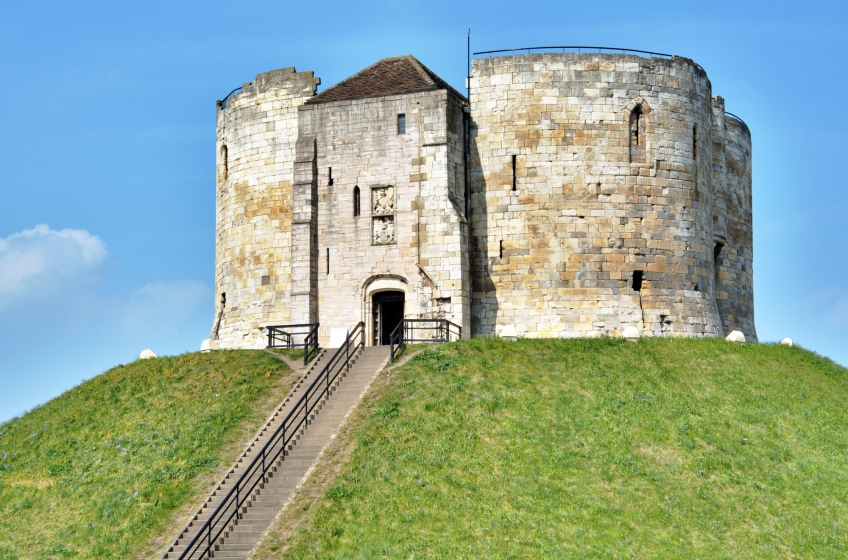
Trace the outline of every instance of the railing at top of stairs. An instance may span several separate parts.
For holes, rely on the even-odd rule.
[[[207,520],[199,529],[179,558],[208,558],[215,544],[244,503],[248,501],[255,487],[262,481],[277,459],[283,456],[287,447],[307,423],[310,415],[329,393],[330,389],[342,371],[349,370],[351,358],[355,355],[356,349],[364,346],[364,323],[360,321],[347,336],[344,342],[318,374],[276,430]]]
[[[462,335],[462,327],[446,319],[403,319],[392,332],[389,338],[390,344],[390,358],[392,363],[408,343],[423,343],[448,342],[459,340]]]
[[[318,328],[321,323],[315,323],[266,326],[268,341],[266,348],[295,348],[299,346],[303,346],[304,356],[303,354],[304,365],[318,353]],[[298,336],[304,336],[302,342],[296,342],[294,338]]]

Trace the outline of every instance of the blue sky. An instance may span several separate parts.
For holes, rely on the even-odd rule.
[[[0,194],[0,421],[8,419],[117,364],[132,361],[144,347],[164,355],[196,350],[209,333],[213,315],[215,101],[262,71],[290,66],[316,72],[325,88],[383,57],[412,53],[458,89],[464,91],[466,29],[470,10],[473,50],[545,45],[600,45],[674,53],[694,59],[708,71],[715,94],[725,96],[728,110],[744,118],[753,134],[756,326],[762,341],[788,337],[843,364],[848,364],[848,251],[846,168],[848,113],[845,109],[848,10],[844,3],[734,2],[396,2],[14,2],[3,0],[0,24],[2,114]]]

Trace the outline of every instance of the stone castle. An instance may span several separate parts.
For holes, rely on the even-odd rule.
[[[222,348],[264,347],[266,325],[320,322],[320,343],[327,344],[331,329],[366,322],[369,344],[382,344],[401,318],[446,318],[461,326],[463,337],[514,334],[525,337],[575,337],[618,336],[631,325],[645,336],[721,336],[738,329],[754,341],[751,136],[745,123],[725,113],[723,98],[714,96],[706,72],[690,59],[619,54],[545,53],[474,59],[467,99],[410,55],[384,59],[316,95],[319,79],[290,67],[261,74],[217,105],[217,153],[216,308],[211,338]]]

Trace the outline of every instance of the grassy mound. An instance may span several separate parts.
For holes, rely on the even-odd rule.
[[[768,345],[736,345],[719,340],[643,340],[634,345],[618,340],[525,340],[514,343],[476,339],[424,351],[376,385],[373,399],[355,415],[349,432],[341,437],[339,456],[350,455],[311,503],[306,491],[293,503],[292,512],[305,512],[298,524],[290,515],[261,546],[258,558],[776,558],[834,558],[848,555],[848,370],[805,350]]]
[[[124,558],[138,555],[158,533],[166,529],[178,509],[199,503],[200,495],[209,489],[197,480],[231,464],[241,450],[237,440],[258,427],[291,384],[285,363],[263,352],[221,351],[138,361],[112,369],[16,419],[0,425],[0,558]]]

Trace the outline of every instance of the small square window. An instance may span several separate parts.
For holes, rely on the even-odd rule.
[[[405,114],[398,114],[397,119],[397,133],[400,135],[405,134],[406,130],[406,119]]]

